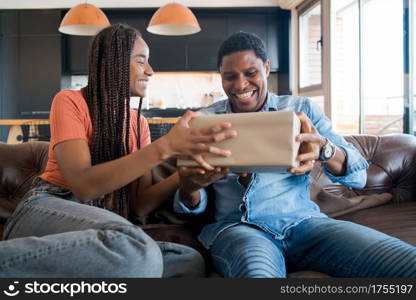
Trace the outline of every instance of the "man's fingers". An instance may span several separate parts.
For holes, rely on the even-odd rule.
[[[288,171],[293,174],[296,175],[300,175],[310,171],[313,169],[315,161],[313,160],[312,160],[300,165],[299,167],[291,168]]]
[[[182,175],[187,176],[202,175],[206,173],[206,170],[202,168],[198,167],[179,167],[179,171]]]
[[[297,112],[297,115],[300,121],[301,125],[301,132],[310,132],[310,125],[309,121],[306,116],[303,112]]]
[[[301,142],[308,142],[319,143],[321,140],[320,136],[316,135],[317,134],[306,133],[302,133],[296,136],[296,141]]]
[[[318,155],[316,153],[312,152],[307,152],[309,153],[303,153],[299,155],[298,155],[296,159],[301,162],[305,162],[314,160],[318,158]]]

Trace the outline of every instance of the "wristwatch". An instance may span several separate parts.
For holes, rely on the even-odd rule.
[[[319,158],[317,158],[321,161],[325,162],[334,157],[336,152],[336,147],[329,139],[325,138],[326,140],[326,142],[322,148],[321,147]]]

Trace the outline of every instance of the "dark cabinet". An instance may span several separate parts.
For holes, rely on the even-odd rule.
[[[279,70],[278,53],[279,33],[278,35],[277,19],[279,18],[279,13],[269,14],[246,14],[239,14],[231,15],[228,19],[228,31],[229,35],[241,31],[249,32],[255,34],[264,42],[269,60],[270,60],[271,71],[275,72]]]
[[[34,112],[35,115],[42,111],[49,111],[51,103],[55,94],[60,90],[61,74],[60,50],[61,44],[59,36],[45,36],[41,35],[31,36],[20,36],[19,55],[20,60],[18,69],[19,77],[19,111],[27,116]]]
[[[26,11],[19,11],[19,35],[49,35],[60,36],[58,30],[61,20],[61,14],[60,10],[30,10]]]
[[[14,118],[18,113],[16,94],[18,86],[18,75],[16,65],[17,67],[19,61],[18,52],[19,41],[18,36],[18,13],[9,11],[0,11],[0,118]]]
[[[288,31],[286,34],[285,28],[280,27],[278,24],[278,19],[282,18],[281,13],[279,16],[273,15],[267,15],[267,35],[265,38],[268,56],[270,60],[270,65],[271,71],[277,71],[284,72],[279,63],[279,58],[281,59],[285,57],[288,61],[288,53],[282,51],[279,56],[279,44],[288,44]],[[288,18],[285,19],[289,22]],[[287,37],[287,40],[283,39]]]
[[[3,11],[0,15],[1,30],[0,59],[0,76],[2,80],[1,93],[2,110],[1,117],[6,118],[27,118],[46,117],[31,112],[48,111],[52,100],[56,92],[60,90],[61,76],[61,39],[60,34],[57,30],[61,19],[61,12],[57,10],[39,10],[29,11]]]
[[[165,37],[165,40],[159,39],[149,39],[146,41],[149,46],[150,50],[150,55],[149,62],[154,70],[155,72],[162,71],[177,71],[186,69],[187,57],[187,51],[185,43],[179,43],[172,41],[173,37]]]
[[[188,57],[188,62],[186,70],[195,71],[217,71],[217,54],[221,41],[211,40],[213,41],[201,41],[188,44],[188,52],[187,59]]]
[[[228,17],[228,34],[230,35],[237,32],[242,31],[253,33],[260,37],[266,44],[267,40],[267,15],[261,14],[249,14],[246,13],[242,14],[233,14]]]
[[[282,33],[278,26],[279,19],[284,18],[288,19],[289,15],[284,13],[285,11],[276,8],[256,9],[193,9],[201,28],[201,32],[187,36],[163,36],[147,33],[146,28],[155,10],[109,10],[105,12],[112,24],[120,22],[128,24],[140,30],[150,49],[150,63],[155,71],[217,71],[217,53],[220,45],[230,34],[240,31],[245,31],[257,34],[265,43],[271,63],[271,72],[279,71],[279,62],[281,56],[279,43],[288,43],[288,40],[281,40]],[[90,39],[84,37],[64,36],[65,44],[64,55],[67,61],[64,70],[66,74],[87,74],[87,56]]]
[[[225,40],[227,36],[227,14],[221,14],[196,13],[196,16],[201,27],[201,31],[199,33],[189,36],[187,42],[187,63],[186,70],[195,71],[217,71],[217,56],[218,50],[223,40]]]
[[[18,110],[17,96],[18,80],[19,79],[16,67],[18,63],[18,49],[19,41],[15,31],[17,31],[18,27],[17,25],[18,17],[17,13],[4,12],[0,12],[0,119],[9,119],[14,118],[19,115]],[[9,128],[6,126],[0,126],[0,141],[6,141]]]
[[[90,44],[92,38],[89,36],[66,36],[64,45],[66,45],[67,53],[65,60],[66,67],[65,68],[66,73],[73,75],[80,75],[87,74],[88,67],[88,55]]]
[[[61,14],[60,10],[46,10],[44,11],[19,11],[19,49],[18,53],[19,59],[18,69],[19,81],[18,98],[20,117],[47,117],[47,114],[42,116],[39,112],[49,111],[51,103],[55,94],[60,90],[61,80],[61,34],[57,31],[61,20]]]

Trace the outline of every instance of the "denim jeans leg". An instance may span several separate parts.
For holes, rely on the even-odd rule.
[[[282,278],[286,277],[286,273],[285,260],[280,241],[275,239],[269,234],[249,225],[242,224],[228,228],[218,236],[211,248],[211,253],[214,265],[216,269],[223,277],[238,278]]]
[[[184,278],[189,277],[205,277],[205,263],[203,258],[201,254],[196,250],[190,247],[175,243],[158,241],[157,243],[162,251],[164,269],[162,278],[175,278],[180,277]]]
[[[161,277],[163,270],[163,260],[159,246],[139,228],[133,225],[125,219],[111,212],[98,208],[54,197],[46,193],[41,193],[26,200],[24,205],[14,212],[6,227],[4,237],[8,240],[0,242],[0,277]]]
[[[355,223],[327,218],[312,218],[302,222],[291,230],[287,237],[288,261],[291,265],[296,265],[298,269],[306,269],[323,272],[335,277],[416,277],[416,247],[380,232]]]

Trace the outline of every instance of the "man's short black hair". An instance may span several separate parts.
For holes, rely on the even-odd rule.
[[[218,52],[217,65],[218,69],[220,68],[222,61],[223,57],[232,53],[245,50],[253,50],[258,58],[262,59],[263,62],[266,62],[267,58],[267,55],[264,43],[257,35],[250,33],[240,31],[240,32],[234,34],[227,38],[221,45]]]

